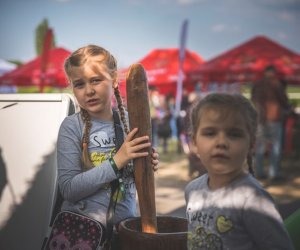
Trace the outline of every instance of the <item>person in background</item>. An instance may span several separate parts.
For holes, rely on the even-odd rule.
[[[134,138],[139,128],[133,128],[130,132],[127,122],[127,114],[123,106],[118,87],[117,74],[117,63],[114,57],[104,48],[94,45],[88,45],[73,52],[66,60],[64,65],[66,74],[78,103],[81,111],[64,119],[59,129],[57,148],[58,179],[59,189],[63,198],[62,210],[68,210],[88,216],[98,221],[105,227],[107,223],[106,217],[111,195],[111,182],[121,178],[124,185],[118,196],[114,197],[116,204],[113,223],[117,224],[124,219],[136,216],[136,191],[133,174],[134,170],[132,159],[148,156],[148,152],[144,150],[152,146],[147,135]],[[126,133],[122,146],[116,152],[116,137],[114,127],[112,100],[113,92],[118,104],[118,114],[121,119],[123,129]],[[153,149],[152,158],[152,166],[155,171],[158,167],[158,155]]]
[[[175,96],[174,98],[173,94],[169,93],[166,97],[166,103],[169,108],[171,115],[170,124],[172,132],[172,138],[177,138],[177,131],[176,116],[175,109],[176,103]]]
[[[161,102],[161,105],[159,118],[157,122],[157,134],[159,139],[161,139],[162,143],[162,147],[163,153],[168,153],[168,147],[169,141],[172,136],[172,132],[171,121],[173,115],[170,107],[166,99],[167,98],[163,98]]]
[[[181,105],[180,108],[179,114],[176,114],[177,117],[175,118],[176,120],[177,134],[177,152],[181,154],[182,152],[187,153],[188,151],[188,143],[187,128],[188,112],[191,104],[189,98],[190,94],[186,88],[183,88]]]
[[[251,250],[257,249],[272,250],[293,250],[292,244],[281,217],[271,196],[253,176],[252,161],[253,148],[255,144],[255,138],[257,126],[257,113],[250,101],[241,95],[233,95],[222,93],[216,93],[208,95],[193,106],[191,113],[191,134],[199,157],[207,173],[190,182],[185,188],[186,210],[188,225],[188,250],[210,249]]]
[[[282,179],[280,172],[280,164],[281,158],[284,127],[286,117],[290,110],[290,106],[289,104],[285,86],[279,78],[274,66],[270,65],[265,68],[263,78],[254,83],[251,93],[251,99],[255,106],[258,112],[258,122],[257,141],[255,151],[255,162],[257,178],[262,179],[270,178],[273,181],[278,181]],[[267,174],[264,168],[264,158],[268,146],[270,146],[269,158],[270,162],[269,170]]]
[[[157,133],[158,122],[160,110],[160,96],[158,91],[155,86],[149,86],[149,102],[150,110],[152,133],[152,143],[153,147],[157,148],[159,143],[159,141]]]

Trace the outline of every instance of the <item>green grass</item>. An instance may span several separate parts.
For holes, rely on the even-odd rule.
[[[182,160],[183,159],[187,158],[187,156],[184,152],[180,153],[178,153],[177,148],[177,140],[175,139],[169,139],[168,144],[168,150],[165,154],[163,151],[162,142],[162,140],[159,141],[159,146],[158,144],[157,150],[159,154],[159,158],[161,162],[163,162],[174,163]]]

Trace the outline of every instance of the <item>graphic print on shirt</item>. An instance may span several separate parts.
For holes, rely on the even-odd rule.
[[[231,220],[226,218],[225,216],[221,215],[222,216],[218,216],[216,223],[217,231],[220,233],[225,233],[231,230],[233,226],[233,224]]]
[[[92,162],[95,167],[100,165],[103,162],[113,156],[116,152],[115,146],[116,138],[111,136],[105,131],[98,131],[91,134],[89,139],[90,141],[89,148],[90,154],[90,158]]]
[[[115,146],[115,142],[116,138],[109,137],[107,133],[104,131],[98,131],[90,135],[90,143],[94,145],[95,146],[102,148],[106,148],[113,147]]]
[[[90,154],[90,158],[92,162],[95,167],[100,165],[103,162],[113,156],[116,152],[115,148],[112,148],[108,153],[102,152],[91,152]]]
[[[189,223],[193,225],[193,230],[188,233],[188,250],[205,249],[223,250],[222,234],[225,234],[229,232],[233,229],[233,223],[230,219],[223,215],[214,216],[213,214],[209,214],[199,211],[192,213],[188,213],[188,219]]]
[[[93,164],[93,166],[97,167],[101,165],[102,163],[115,155],[116,151],[115,144],[116,146],[116,138],[108,135],[107,131],[98,131],[91,134],[90,137],[89,152],[90,150],[90,158]],[[125,189],[125,193],[119,192],[117,196],[113,197],[119,202],[127,194],[135,193],[135,184],[133,178],[133,165],[128,163],[128,166],[123,168],[123,180]],[[106,189],[110,191],[110,186],[108,182]]]

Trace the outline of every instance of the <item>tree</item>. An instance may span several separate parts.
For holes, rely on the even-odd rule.
[[[19,60],[15,59],[17,60],[8,60],[8,62],[12,63],[18,66],[18,67],[24,64],[23,63],[23,62]]]
[[[35,33],[36,49],[36,53],[37,55],[41,55],[42,51],[43,51],[43,47],[45,35],[49,27],[48,22],[49,21],[45,18],[37,27]],[[53,48],[57,47],[56,46],[54,36],[53,34],[52,47]]]

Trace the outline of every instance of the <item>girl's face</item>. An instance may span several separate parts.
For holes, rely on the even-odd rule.
[[[205,108],[202,113],[196,133],[193,139],[199,156],[203,165],[204,165],[208,172],[209,176],[232,178],[236,177],[244,168],[248,153],[250,149],[250,137],[245,122],[240,114],[232,112],[222,112],[222,109],[212,108]]]
[[[113,85],[116,84],[109,73],[105,64],[98,61],[97,62],[90,60],[83,65],[79,67],[72,67],[71,73],[69,77],[72,84],[74,94],[78,102],[80,107],[84,109],[93,117],[107,120],[111,118],[111,102]],[[97,57],[98,60],[102,58]]]

